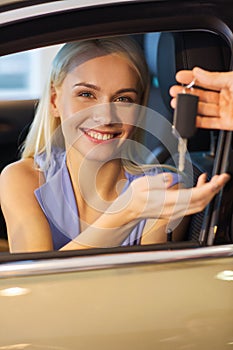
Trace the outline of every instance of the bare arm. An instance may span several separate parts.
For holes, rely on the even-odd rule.
[[[33,159],[27,159],[10,165],[4,169],[1,175],[0,187],[1,201],[1,206],[6,222],[8,234],[9,246],[11,252],[43,251],[53,249],[49,225],[34,196],[34,190],[40,186],[40,173],[33,168]]]
[[[172,216],[176,219],[185,215],[189,215],[203,209],[204,207],[223,186],[229,180],[229,176],[223,174],[212,179],[210,183],[205,183],[204,175],[201,177],[198,184],[194,189],[166,191],[166,186],[169,184],[164,182],[163,176],[159,175],[154,177],[144,177],[133,181],[126,192],[117,198],[104,214],[99,217],[95,222],[86,229],[75,239],[62,248],[62,250],[81,249],[99,247],[108,247],[119,246],[128,235],[135,224],[140,220],[144,218],[160,218],[165,220]],[[44,251],[53,249],[50,229],[47,220],[38,204],[33,191],[40,186],[40,173],[33,168],[33,160],[23,160],[6,168],[1,175],[0,190],[2,209],[6,220],[9,238],[10,248],[10,252],[19,252]]]
[[[47,251],[53,249],[50,227],[46,218],[34,195],[34,190],[41,186],[43,182],[42,176],[40,172],[34,169],[34,164],[32,159],[27,159],[11,164],[3,170],[0,180],[0,194],[2,210],[6,221],[10,251],[13,253],[20,252]],[[60,250],[83,249],[98,247],[109,247],[119,245],[127,236],[132,228],[135,224],[131,219],[130,214],[126,218],[119,209],[120,201],[118,201],[115,206],[113,205],[108,213],[104,213],[98,220],[81,233],[75,241],[72,241]]]
[[[63,250],[70,249],[78,249],[79,244],[81,248],[96,247],[108,247],[119,246],[128,235],[135,224],[142,219],[158,219],[151,228],[147,227],[142,240],[142,244],[158,243],[165,240],[165,229],[170,221],[172,228],[176,228],[174,231],[174,240],[181,240],[184,233],[185,227],[188,219],[184,217],[203,210],[211,200],[221,189],[230,178],[228,174],[217,175],[212,178],[210,182],[206,183],[206,174],[200,176],[196,187],[189,189],[184,189],[180,188],[167,190],[170,182],[165,183],[163,174],[156,176],[142,177],[132,182],[128,190],[113,203],[109,208],[94,224],[84,231],[74,240],[61,249]],[[182,225],[178,225],[178,221],[182,221]],[[166,177],[170,175],[166,174]]]

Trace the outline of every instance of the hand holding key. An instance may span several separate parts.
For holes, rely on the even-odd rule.
[[[210,72],[200,68],[196,67],[191,70],[182,70],[177,73],[176,76],[177,81],[181,84],[187,84],[194,79],[197,86],[192,89],[192,93],[199,96],[198,110],[196,122],[197,122],[197,127],[202,128],[216,129],[229,130],[233,130],[233,71],[225,72]],[[175,109],[177,94],[182,91],[182,86],[178,85],[175,85],[170,88],[170,93],[172,97],[171,106]]]
[[[185,165],[185,157],[187,149],[187,139],[192,137],[196,131],[196,119],[198,104],[198,96],[187,93],[187,89],[191,89],[194,84],[194,80],[190,84],[183,88],[183,92],[177,95],[177,99],[176,108],[174,114],[173,126],[172,127],[173,133],[178,139],[178,143],[179,163],[178,167],[180,172],[184,171]]]

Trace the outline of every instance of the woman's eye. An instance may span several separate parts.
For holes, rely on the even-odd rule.
[[[115,101],[118,102],[133,103],[134,102],[132,98],[131,97],[123,96],[119,96],[121,97],[117,97]]]
[[[88,98],[93,98],[94,97],[92,93],[87,91],[86,92],[82,92],[78,94],[78,96]]]

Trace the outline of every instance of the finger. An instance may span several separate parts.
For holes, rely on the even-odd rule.
[[[219,94],[218,92],[208,91],[197,89],[192,89],[191,93],[193,93],[198,96],[200,101],[210,103],[218,105],[219,103]]]
[[[193,72],[190,70],[183,70],[179,71],[176,75],[176,79],[179,83],[184,84],[189,84],[194,78]]]
[[[200,101],[198,104],[198,114],[201,115],[205,116],[220,117],[219,105],[214,103],[209,103]]]
[[[202,69],[198,67],[195,67],[192,71],[188,70],[183,70],[179,71],[176,75],[176,79],[179,83],[184,84],[188,84],[193,80],[195,79],[195,84],[198,85],[198,84],[203,87],[209,89],[218,91],[222,88],[226,87],[227,86],[230,88],[232,84],[233,76],[233,72],[210,72]]]
[[[233,73],[227,72],[220,72],[222,73],[216,72],[212,72],[206,71],[198,67],[195,67],[192,72],[195,79],[196,79],[197,83],[201,84],[204,87],[210,89],[214,89],[219,90],[224,87],[232,85],[232,83]]]
[[[220,116],[219,105],[211,103],[199,102],[198,105],[198,110],[197,112],[198,114],[196,118],[196,125],[198,128],[217,129],[233,130],[233,123],[229,115],[229,120],[227,123],[227,118],[224,118],[224,121]],[[176,109],[177,99],[173,98],[170,103],[172,108]]]
[[[191,195],[191,199],[188,210],[187,211],[187,215],[189,215],[202,211],[208,204],[219,191],[223,188],[225,184],[229,181],[230,177],[228,174],[220,174],[222,175],[217,175],[213,177],[210,181],[191,189],[192,193]]]
[[[165,216],[172,215],[174,219],[185,216],[186,215],[190,215],[202,211],[213,198],[223,187],[230,178],[228,174],[217,175],[212,178],[210,182],[206,182],[206,174],[201,174],[198,180],[198,183],[196,187],[190,189],[176,190],[166,193],[166,202],[163,209],[162,215]]]
[[[198,105],[198,110],[197,112],[200,118],[202,117],[200,116],[207,117],[211,117],[220,118],[220,114],[219,105],[211,103],[201,102],[199,102]],[[170,102],[171,107],[174,109],[176,108],[177,103],[177,99],[175,98],[173,98]],[[231,127],[231,131],[233,127],[233,123],[231,118],[229,116]],[[211,126],[208,127],[211,128]],[[226,121],[226,118],[225,119]]]
[[[176,98],[172,98],[170,102],[171,107],[174,109],[176,108],[176,104],[177,100]]]
[[[212,187],[214,191],[219,190],[217,191],[221,190],[230,179],[231,178],[229,174],[225,173],[222,174],[213,176],[209,183]]]
[[[207,179],[207,175],[208,174],[204,173],[202,174],[198,177],[198,181],[197,182],[196,187],[199,187],[206,183]]]
[[[218,104],[219,102],[219,93],[217,92],[211,91],[207,91],[196,88],[192,88],[187,90],[186,89],[186,93],[197,95],[201,101],[211,103]],[[176,97],[178,94],[183,92],[184,90],[183,86],[175,85],[170,88],[169,92],[172,97]]]
[[[170,102],[171,107],[175,109],[176,108],[177,100],[177,95],[181,93],[188,93],[199,96],[201,96],[202,92],[200,90],[196,89],[191,89],[187,90],[184,92],[184,88],[180,86],[176,85],[175,85],[170,88],[169,92],[172,98]]]
[[[196,125],[198,128],[209,129],[217,129],[215,130],[223,129],[227,130],[225,127],[223,127],[221,118],[209,116],[208,117],[198,116],[197,116],[196,121]],[[229,130],[231,129],[227,129]]]
[[[209,182],[203,182],[204,180],[202,177],[203,174],[199,177],[197,185],[194,189],[197,190],[196,193],[196,200],[198,200],[201,198],[207,198],[213,194],[215,195],[217,193],[221,190],[230,179],[230,175],[225,173],[224,174],[218,175],[213,176]]]
[[[170,88],[169,92],[172,97],[176,97],[179,92],[180,94],[183,90],[183,87],[178,85],[174,85]]]
[[[169,92],[172,97],[176,97],[179,93],[184,93],[196,95],[200,97],[202,96],[203,92],[204,91],[197,88],[195,88],[185,89],[185,87],[177,85],[174,85],[170,88]],[[216,94],[215,91],[214,94]]]

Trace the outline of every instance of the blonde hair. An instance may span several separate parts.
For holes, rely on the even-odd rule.
[[[88,55],[96,53],[103,54],[116,54],[124,57],[137,73],[142,94],[141,105],[146,105],[150,86],[149,74],[146,62],[143,54],[140,48],[136,42],[127,36],[114,37],[95,39],[83,41],[71,42],[64,45],[57,54],[53,61],[51,69],[46,86],[43,93],[37,108],[34,120],[31,126],[30,130],[23,146],[22,158],[36,157],[34,156],[45,151],[45,162],[48,166],[53,146],[53,135],[60,125],[60,118],[55,118],[51,113],[51,86],[57,87],[61,85],[69,71],[75,67],[81,58],[84,59]],[[133,139],[136,141],[141,142],[143,138],[142,132],[139,128],[134,134]],[[60,130],[62,142],[60,146],[64,148],[64,139]],[[125,161],[124,166],[130,169],[129,161]]]

